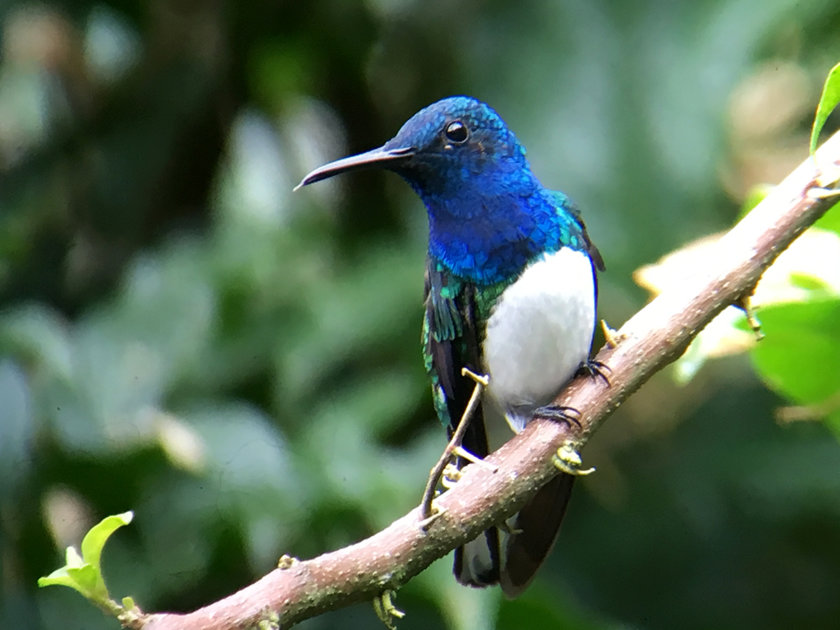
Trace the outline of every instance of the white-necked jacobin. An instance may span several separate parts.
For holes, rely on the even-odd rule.
[[[552,400],[588,359],[593,337],[597,296],[596,267],[603,269],[602,259],[588,236],[578,211],[565,194],[544,188],[532,172],[521,144],[493,108],[475,99],[461,96],[442,99],[413,115],[390,141],[376,149],[327,164],[306,175],[300,187],[357,168],[382,168],[396,172],[408,182],[424,202],[429,217],[429,243],[426,272],[423,346],[426,368],[431,379],[436,413],[451,435],[460,419],[475,384],[461,374],[461,367],[490,376],[481,411],[472,419],[462,445],[480,458],[489,453],[487,424],[503,417],[517,433]],[[477,586],[500,583],[507,596],[517,596],[528,585],[553,546],[570,496],[574,476],[562,472],[545,486],[503,530],[494,528],[456,551],[454,573],[461,583]]]

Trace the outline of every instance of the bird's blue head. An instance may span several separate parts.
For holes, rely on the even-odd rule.
[[[467,220],[473,211],[480,211],[478,205],[468,200],[489,195],[498,195],[507,188],[516,187],[527,193],[537,185],[532,175],[522,146],[497,113],[487,105],[470,97],[451,97],[437,102],[421,110],[407,121],[394,138],[383,146],[386,151],[399,151],[407,147],[414,148],[411,158],[394,164],[393,169],[407,180],[426,204],[431,212],[437,214],[448,213]]]
[[[499,282],[517,274],[537,255],[560,247],[561,221],[573,228],[579,221],[566,210],[564,196],[545,191],[532,173],[522,146],[497,113],[488,105],[471,97],[457,96],[443,99],[419,111],[404,124],[395,137],[379,148],[327,164],[314,170],[303,179],[299,187],[354,169],[375,167],[389,169],[401,175],[420,196],[428,210],[430,225],[429,251],[432,258],[451,272],[482,284]]]

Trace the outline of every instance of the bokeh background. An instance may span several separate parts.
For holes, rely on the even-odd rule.
[[[230,593],[270,570],[283,553],[305,558],[349,544],[378,530],[417,504],[428,470],[444,444],[423,375],[419,344],[426,221],[422,205],[395,175],[356,173],[292,194],[293,185],[316,164],[384,143],[414,111],[446,95],[467,93],[492,103],[520,137],[541,180],[575,198],[608,265],[601,284],[601,315],[616,327],[648,300],[630,273],[690,240],[730,226],[752,185],[777,181],[807,154],[807,135],[823,77],[840,56],[840,5],[830,0],[520,1],[329,0],[236,2],[181,0],[38,2],[3,0],[0,9],[0,628],[113,628],[117,625],[67,588],[36,589],[36,580],[63,563],[63,550],[103,516],[133,508],[136,521],[109,541],[103,562],[113,597],[132,595],[145,610],[189,610]],[[400,591],[397,604],[408,613],[399,628],[832,628],[840,615],[840,447],[820,423],[779,424],[773,411],[785,402],[769,393],[743,356],[711,362],[687,385],[662,372],[618,411],[588,445],[584,459],[599,471],[578,484],[557,549],[531,589],[517,601],[456,585],[444,558]],[[305,622],[302,628],[381,628],[370,606],[360,605]]]

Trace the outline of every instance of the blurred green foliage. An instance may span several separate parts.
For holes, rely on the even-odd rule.
[[[396,177],[363,172],[293,195],[290,189],[304,172],[323,161],[382,143],[412,112],[444,95],[467,92],[494,104],[522,140],[541,179],[576,199],[609,266],[601,285],[601,315],[616,326],[644,303],[643,292],[630,282],[631,270],[698,236],[727,227],[755,182],[775,182],[807,155],[810,122],[825,73],[840,57],[840,8],[830,2],[735,0],[660,2],[454,2],[410,0],[202,3],[181,0],[38,2],[6,0],[0,14],[0,628],[115,627],[115,623],[67,589],[36,589],[36,580],[59,564],[61,552],[104,516],[132,509],[136,520],[111,540],[102,561],[112,596],[132,595],[144,610],[188,610],[230,593],[272,568],[283,552],[305,558],[348,544],[379,529],[415,505],[444,438],[432,411],[418,350],[426,221],[419,203]],[[589,445],[584,457],[599,470],[579,486],[553,559],[527,594],[515,602],[455,585],[444,559],[400,591],[397,605],[409,614],[399,628],[834,627],[840,611],[840,449],[821,423],[775,424],[772,412],[783,402],[761,385],[743,356],[709,365],[685,388],[661,374],[624,405]],[[381,627],[369,607],[361,605],[305,622],[303,628]],[[838,369],[829,350],[823,364],[801,366],[802,372]],[[820,336],[820,322],[809,318],[800,325]]]

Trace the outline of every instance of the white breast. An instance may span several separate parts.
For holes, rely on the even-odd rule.
[[[595,291],[592,265],[585,253],[563,247],[560,251],[545,256],[525,269],[521,276],[503,292],[489,318],[483,347],[485,367],[490,376],[489,395],[504,412],[514,432],[521,430],[536,407],[548,404],[588,356],[591,347],[595,318]]]

